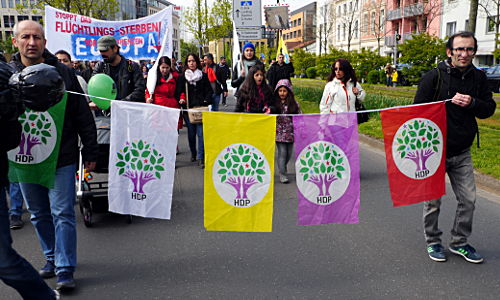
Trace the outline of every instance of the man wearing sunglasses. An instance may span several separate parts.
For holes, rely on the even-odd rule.
[[[449,246],[450,252],[461,256],[467,261],[473,263],[481,263],[484,258],[467,242],[472,230],[472,224],[476,198],[476,190],[470,148],[478,131],[476,117],[481,119],[489,117],[495,112],[496,104],[492,98],[492,94],[487,84],[486,75],[471,63],[477,51],[477,40],[471,32],[460,32],[451,36],[446,45],[446,52],[448,59],[439,63],[437,68],[430,71],[424,75],[419,86],[413,103],[431,102],[452,99],[446,103],[447,125],[446,156],[446,169],[458,203],[455,218],[451,232],[451,240]],[[433,261],[443,262],[447,260],[441,241],[442,232],[438,227],[441,198],[424,202],[423,222],[428,254]]]

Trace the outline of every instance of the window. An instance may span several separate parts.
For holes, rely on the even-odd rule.
[[[339,4],[338,11],[337,15],[340,16],[341,14],[341,7]]]
[[[448,36],[448,37],[452,35],[456,32],[456,22],[448,22],[446,25],[446,36]]]
[[[301,33],[302,35],[301,30],[298,30],[298,35],[297,33],[298,37],[301,37]]]
[[[371,29],[374,34],[376,31],[376,23],[375,12],[372,12],[371,15],[371,19],[372,27]]]
[[[24,15],[19,15],[18,18],[18,22],[20,22],[24,20],[29,20],[29,17]]]
[[[357,39],[358,37],[358,20],[355,21],[354,32],[354,38]]]
[[[349,4],[349,12],[351,12],[353,10],[352,3],[351,1]]]
[[[3,8],[7,8],[7,4],[6,0],[1,0],[1,6],[0,7]]]
[[[338,25],[337,30],[337,39],[340,40],[341,34],[341,27],[342,26]]]
[[[32,20],[37,22],[40,23],[41,23],[42,17],[43,16],[32,16]]]
[[[346,38],[346,25],[344,22],[343,27],[343,31],[342,40],[345,40]]]
[[[293,38],[296,38],[297,36],[297,31],[294,31],[293,34]]]
[[[343,8],[344,15],[348,14],[347,13],[347,5],[348,4],[344,3]]]
[[[365,13],[364,18],[363,31],[366,35],[368,32],[368,26],[369,22],[368,15],[369,14]]]
[[[293,27],[296,27],[297,25],[297,20],[294,20],[293,23]]]
[[[468,18],[465,22],[465,26],[464,30],[467,31],[469,26],[469,21]]]
[[[6,28],[10,28],[14,26],[15,22],[15,17],[13,16],[4,15],[3,17],[4,25]]]
[[[8,0],[9,6],[9,8],[15,8],[15,6],[13,0]]]
[[[497,17],[495,16],[489,16],[487,19],[487,33],[493,33],[495,30],[496,21]]]
[[[298,20],[298,24],[300,27],[301,23],[301,18],[299,18]]]
[[[382,23],[380,27],[381,27],[381,31],[382,33],[385,32],[385,12],[386,11],[382,10],[380,12],[380,22]]]

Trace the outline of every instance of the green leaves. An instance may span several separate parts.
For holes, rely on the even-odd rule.
[[[166,170],[163,163],[164,157],[157,150],[152,148],[150,144],[140,139],[138,142],[133,142],[129,145],[126,145],[121,151],[116,153],[117,161],[116,165],[119,169],[119,175],[123,174],[127,168],[137,171],[154,172],[154,176],[159,179],[161,178],[161,172]]]

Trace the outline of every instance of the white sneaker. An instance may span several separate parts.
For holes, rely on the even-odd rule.
[[[289,182],[289,180],[286,175],[280,174],[280,182],[284,184],[285,184]]]

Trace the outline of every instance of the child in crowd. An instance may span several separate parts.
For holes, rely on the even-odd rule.
[[[263,65],[255,65],[250,67],[248,75],[245,79],[238,92],[235,112],[258,113],[264,113],[268,114],[275,110],[272,104],[273,98],[272,91],[266,82]]]
[[[287,172],[287,165],[292,155],[294,138],[293,127],[293,118],[290,116],[277,116],[276,137],[276,142],[278,153],[278,167],[280,175],[280,182],[285,184],[289,182],[286,174]],[[291,83],[288,79],[283,79],[278,81],[274,93],[277,111],[281,114],[300,114],[301,112],[299,105],[295,99],[294,96]]]

